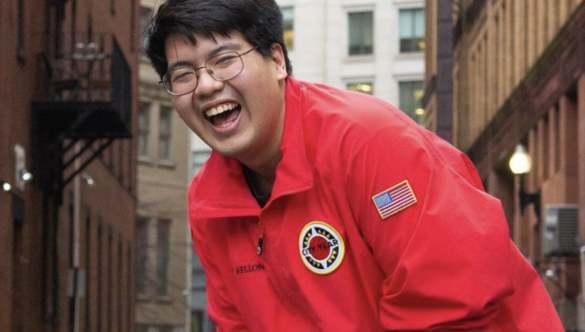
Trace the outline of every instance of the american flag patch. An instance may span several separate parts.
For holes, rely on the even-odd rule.
[[[378,194],[372,197],[375,205],[382,219],[385,219],[390,216],[416,203],[417,200],[407,180],[405,180],[397,185]]]

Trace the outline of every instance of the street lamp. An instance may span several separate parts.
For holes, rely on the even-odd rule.
[[[530,172],[532,164],[531,157],[525,150],[524,145],[518,144],[516,149],[509,162],[509,166],[513,174],[519,176],[520,182],[519,188],[520,204],[520,210],[522,214],[528,204],[533,204],[536,215],[540,222],[541,198],[540,190],[533,193],[527,193],[524,188],[524,175]]]
[[[91,175],[85,172],[81,174],[82,181],[83,180],[87,186],[92,187],[94,186],[95,182]]]
[[[26,169],[27,168],[23,168],[19,170],[19,176],[20,180],[26,182],[30,182],[33,178],[33,174]]]
[[[10,183],[3,181],[5,180],[0,180],[0,186],[1,184],[2,191],[6,192],[10,192],[12,189],[12,185]]]

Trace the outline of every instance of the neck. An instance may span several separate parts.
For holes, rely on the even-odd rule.
[[[276,169],[282,158],[282,154],[280,150],[280,145],[283,137],[285,117],[285,106],[286,80],[279,81],[282,102],[275,106],[275,113],[273,115],[278,118],[274,122],[275,126],[270,138],[264,137],[263,142],[256,147],[255,151],[251,151],[248,155],[237,159],[251,171],[252,186],[258,195],[263,195],[270,192],[275,181]]]
[[[270,192],[272,188],[275,181],[276,172],[276,168],[282,157],[280,153],[277,153],[269,162],[262,165],[250,165],[244,164],[250,171],[250,180],[252,181],[251,185],[253,189],[257,195],[262,196]]]

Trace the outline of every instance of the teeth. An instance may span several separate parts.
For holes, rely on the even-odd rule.
[[[207,117],[211,117],[222,113],[226,111],[232,110],[238,105],[235,103],[227,103],[229,104],[224,104],[211,109],[205,112],[205,114]]]

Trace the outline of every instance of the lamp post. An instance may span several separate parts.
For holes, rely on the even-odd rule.
[[[541,199],[541,194],[540,190],[533,193],[527,193],[524,188],[524,175],[530,172],[532,165],[531,157],[525,150],[524,145],[518,144],[516,149],[509,162],[509,166],[513,174],[519,176],[520,182],[519,187],[520,209],[522,215],[528,204],[533,204],[538,221],[540,221]]]

